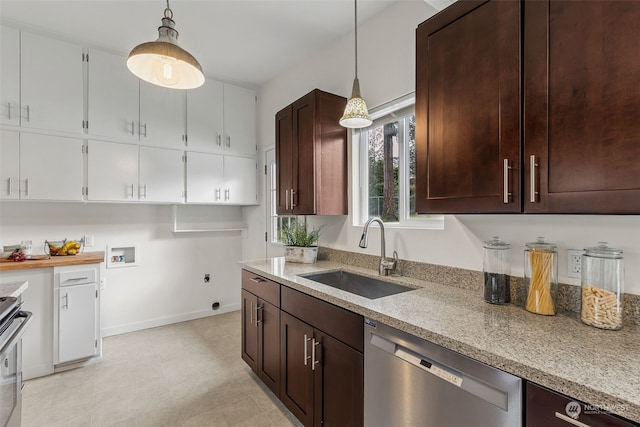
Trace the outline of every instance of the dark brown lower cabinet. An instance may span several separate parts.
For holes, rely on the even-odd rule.
[[[363,354],[329,335],[282,311],[281,316],[281,353],[282,357],[281,368],[281,399],[287,408],[306,426],[329,426],[342,427],[363,425]]]
[[[615,410],[615,408],[599,408],[577,401],[572,398],[542,387],[528,381],[526,389],[526,427],[568,427],[575,426],[602,427],[626,427],[639,426],[639,424],[631,422],[610,414],[608,410]]]
[[[243,288],[241,292],[242,318],[242,347],[241,354],[242,358],[258,376],[273,392],[276,396],[280,396],[280,324],[279,291],[280,285],[258,276],[252,275],[244,270],[243,275]],[[244,285],[255,292],[275,303],[276,305],[248,291]]]

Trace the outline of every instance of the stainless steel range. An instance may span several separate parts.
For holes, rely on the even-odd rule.
[[[20,426],[21,422],[22,360],[22,351],[21,340],[26,328],[31,320],[32,314],[21,310],[17,299],[13,297],[1,297],[0,302],[0,426],[5,427],[9,426],[13,427]]]

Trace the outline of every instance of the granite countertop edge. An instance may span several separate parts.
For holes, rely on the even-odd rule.
[[[640,371],[640,344],[637,338],[640,328],[634,326],[626,327],[621,331],[604,331],[581,324],[579,320],[560,314],[553,316],[538,316],[513,305],[499,306],[485,303],[480,293],[405,277],[388,277],[383,279],[415,288],[416,292],[409,292],[371,300],[303,278],[300,274],[341,269],[377,277],[376,271],[330,261],[320,261],[314,264],[285,263],[284,258],[240,261],[243,268],[289,287],[434,343],[494,367],[640,423],[640,381],[634,384],[620,384],[624,381],[634,381]],[[631,356],[626,360],[621,352]],[[606,347],[598,348],[601,343]],[[484,325],[478,325],[480,319]]]

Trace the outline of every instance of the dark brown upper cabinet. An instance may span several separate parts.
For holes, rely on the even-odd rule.
[[[640,213],[640,53],[637,25],[640,19],[640,1],[501,1],[459,1],[418,27],[416,76],[417,210],[424,213],[556,213],[627,214]]]
[[[282,215],[344,215],[348,214],[347,191],[347,130],[338,124],[346,105],[346,98],[315,89],[276,114],[276,172],[277,214]]]
[[[417,30],[416,91],[416,207],[419,212],[434,213],[521,212],[520,172],[521,155],[520,114],[520,26],[521,4],[515,1],[459,1],[420,25]]]
[[[524,3],[524,150],[525,188],[534,190],[524,198],[524,212],[631,214],[640,214],[640,20],[640,1],[589,1],[532,1]]]

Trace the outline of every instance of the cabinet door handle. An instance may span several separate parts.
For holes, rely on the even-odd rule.
[[[536,161],[536,156],[531,154],[530,159],[530,202],[534,204],[537,200],[536,183],[536,169],[539,165]]]
[[[253,277],[253,278],[248,279],[254,283],[258,284],[266,281],[267,280],[257,277]]]
[[[216,201],[220,200],[221,195],[221,191],[220,188],[216,188],[215,191],[215,199]]]
[[[9,102],[7,103],[8,111],[8,119],[10,122],[11,118],[11,111],[12,107],[11,102]]]
[[[222,136],[223,135],[219,134],[217,136],[217,144],[218,146],[222,146]]]
[[[231,146],[231,139],[230,135],[227,135],[227,139],[226,137],[227,141],[226,146],[230,148]]]
[[[312,340],[310,339],[312,338],[308,338],[307,334],[304,334],[304,366],[307,366],[308,364],[308,360],[312,357],[308,355],[308,347],[307,343]]]
[[[146,199],[147,197],[147,184],[145,184],[142,186],[143,192],[144,190],[143,194],[141,194],[140,193],[139,198],[143,198]],[[139,194],[140,192],[140,186],[139,188]]]
[[[228,201],[230,197],[230,189],[225,189],[225,199],[223,200]]]
[[[509,192],[509,172],[512,168],[509,164],[509,160],[504,158],[503,163],[503,193],[504,191],[503,199],[503,203],[508,205],[510,198],[513,194]]]
[[[579,427],[590,427],[590,425],[581,422],[561,413],[557,412],[555,412],[555,416],[560,419],[566,422]]]
[[[62,308],[67,309],[68,311],[69,307],[69,300],[68,293],[64,293],[66,294],[62,297],[65,299],[65,303]]]
[[[127,197],[133,199],[134,197],[134,185],[133,182],[130,186],[130,197],[128,193],[127,196]],[[129,188],[129,186],[126,187]]]
[[[12,185],[13,181],[11,177],[7,179],[8,183],[8,188],[7,195],[9,195],[9,197],[12,193]]]
[[[253,304],[254,303],[250,302],[250,324],[253,325],[254,325],[253,314],[254,313]]]
[[[260,314],[259,314],[263,308],[263,307],[258,304],[256,304],[255,314],[256,322],[256,327],[258,327],[258,323],[261,323],[262,321],[261,317],[260,319]]]
[[[320,363],[319,362],[316,357],[316,348],[319,344],[320,346],[320,342],[315,340],[315,338],[313,338],[312,343],[312,363],[311,361],[312,370],[315,370],[315,366]]]
[[[146,138],[147,136],[147,124],[145,123],[140,123],[139,126],[139,134]],[[144,129],[144,132],[141,131]]]
[[[285,210],[289,210],[289,190],[285,190]]]
[[[290,192],[291,202],[290,200],[291,209],[293,210],[295,207],[296,206],[294,202],[295,193],[296,193],[292,188]]]
[[[130,134],[133,136],[135,133],[135,122],[133,121],[129,122],[126,123],[130,124],[130,129],[131,127]]]
[[[29,179],[27,179],[29,178],[25,179],[25,196],[28,196],[29,194]]]
[[[28,105],[25,107],[26,111],[26,121],[29,122],[30,122],[30,106]]]

